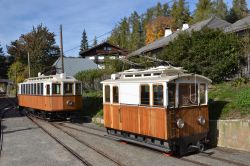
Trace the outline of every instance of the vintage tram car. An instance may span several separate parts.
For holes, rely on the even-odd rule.
[[[115,137],[161,150],[175,152],[179,155],[183,155],[190,151],[199,150],[203,150],[205,142],[208,142],[207,137],[209,129],[208,104],[208,86],[211,82],[211,80],[203,76],[186,72],[181,68],[169,66],[161,66],[147,70],[131,69],[126,71],[111,75],[111,79],[103,81],[103,91],[104,123],[108,133]]]
[[[74,78],[70,76],[66,76],[66,74],[57,74],[55,75],[46,76],[42,75],[38,75],[38,77],[30,78],[26,79],[23,83],[19,83],[18,96],[18,103],[20,109],[25,108],[29,112],[50,120],[56,118],[68,118],[74,111],[82,109],[82,90],[81,83]]]

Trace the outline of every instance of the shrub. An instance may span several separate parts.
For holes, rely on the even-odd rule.
[[[243,45],[239,37],[234,34],[227,34],[222,31],[218,30],[204,29],[200,31],[194,31],[190,33],[183,33],[181,34],[165,48],[159,56],[162,59],[169,61],[176,66],[180,66],[191,72],[204,75],[210,78],[215,82],[221,82],[228,79],[233,77],[239,71],[241,67],[244,63]]]

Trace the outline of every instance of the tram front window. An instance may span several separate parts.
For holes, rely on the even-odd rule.
[[[67,94],[73,94],[73,84],[71,83],[64,83],[64,93]]]
[[[52,84],[52,94],[57,94],[55,95],[61,94],[61,84]]]

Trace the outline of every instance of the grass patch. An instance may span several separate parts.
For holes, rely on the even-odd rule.
[[[235,87],[232,82],[227,82],[225,83],[213,85],[212,89],[210,89],[209,94],[209,113],[210,119],[232,119],[249,117],[250,113],[250,84],[243,84],[239,86]]]

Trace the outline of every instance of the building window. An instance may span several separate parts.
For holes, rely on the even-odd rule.
[[[153,105],[158,106],[163,106],[163,85],[153,85]]]
[[[196,87],[194,83],[182,83],[180,84],[179,85],[179,105],[181,106],[185,106],[198,105],[198,86],[196,83]]]
[[[113,103],[119,103],[119,88],[116,86],[114,86],[113,89]]]
[[[50,85],[46,85],[46,94],[49,95],[50,95]]]
[[[206,85],[204,84],[200,84],[200,104],[206,104]]]
[[[76,95],[81,95],[82,92],[81,87],[81,83],[77,83],[75,84],[76,88],[75,86],[75,91]]]
[[[73,94],[73,84],[71,83],[64,83],[64,93],[67,94]]]
[[[174,83],[168,83],[168,106],[171,107],[175,107],[175,100],[176,88],[176,84]]]
[[[52,94],[61,94],[61,84],[52,84]]]
[[[107,85],[105,87],[105,102],[110,102],[110,87],[111,86]]]
[[[140,87],[141,91],[141,104],[144,105],[149,105],[150,103],[150,86],[148,85],[141,85],[141,89]]]

